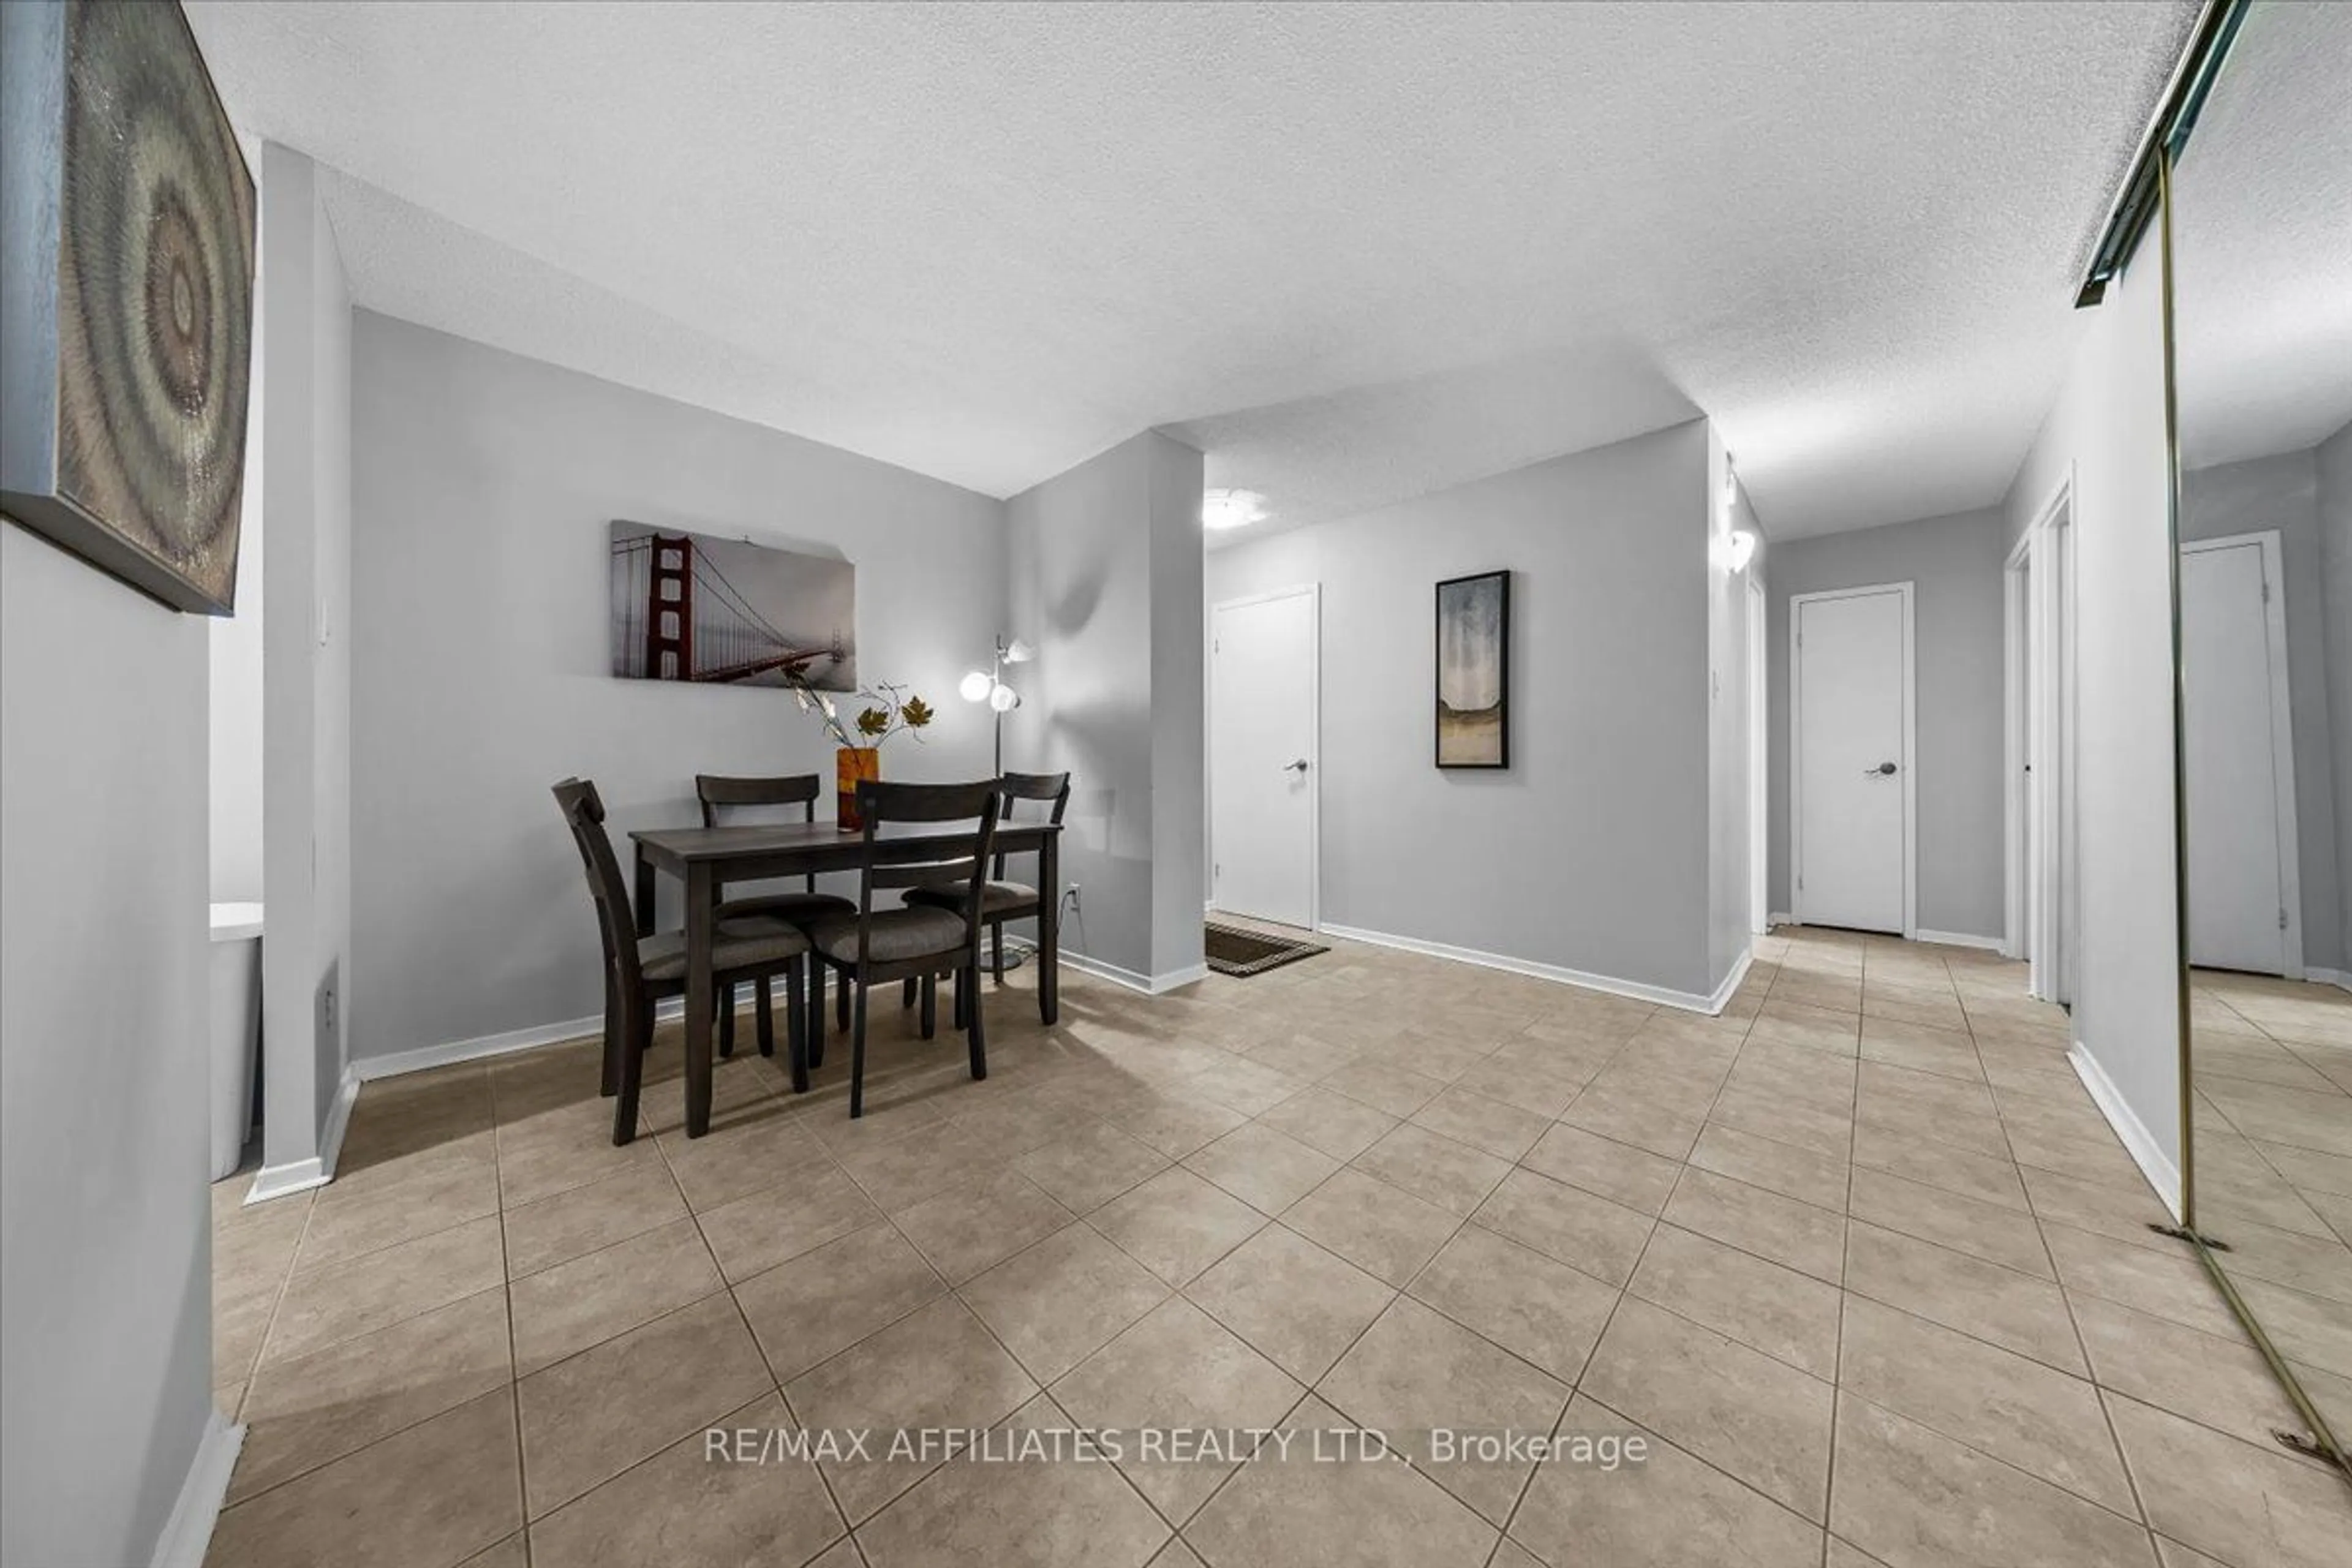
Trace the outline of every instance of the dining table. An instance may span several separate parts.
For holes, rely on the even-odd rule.
[[[712,1096],[715,976],[711,965],[716,911],[728,884],[942,858],[959,840],[968,846],[973,831],[969,824],[907,822],[876,824],[873,833],[845,831],[830,821],[642,829],[630,832],[635,847],[634,918],[639,936],[654,932],[656,893],[660,875],[675,876],[684,887],[688,970],[684,1003],[687,1136],[700,1137],[709,1131]],[[1004,821],[995,826],[991,854],[1037,853],[1040,898],[1036,984],[1041,1020],[1050,1027],[1058,1012],[1058,823]]]

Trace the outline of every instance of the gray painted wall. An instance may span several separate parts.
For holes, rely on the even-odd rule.
[[[1549,461],[1375,511],[1211,553],[1207,596],[1212,604],[1316,581],[1322,584],[1321,700],[1322,915],[1327,921],[1692,994],[1710,992],[1717,978],[1710,947],[1708,430],[1696,422]],[[1511,768],[1498,773],[1438,771],[1432,760],[1433,584],[1446,578],[1500,567],[1512,570]]]
[[[210,1413],[211,1320],[206,1098],[206,620],[169,611],[10,522],[0,524],[0,1562],[45,1568],[115,1568],[147,1563],[187,1474]]]
[[[351,860],[351,299],[311,160],[277,143],[264,143],[261,153],[259,406],[266,466],[260,479],[268,540],[261,582],[272,612],[262,620],[264,755],[263,889],[266,907],[264,1163],[278,1168],[316,1157],[348,1058],[352,873]]]
[[[2070,479],[2074,496],[2081,947],[2072,1018],[2074,1034],[2112,1084],[2161,1158],[2179,1167],[2181,1112],[2175,833],[2171,554],[2165,527],[2170,485],[2164,410],[2165,367],[2158,253],[2147,245],[2084,325],[2064,382],[2002,505],[2004,555]]]
[[[2352,973],[2352,424],[2315,449],[2318,480],[2318,518],[2326,611],[2326,638],[2334,764],[2334,800],[2337,838],[2338,927],[2345,949],[2344,970]]]
[[[2276,529],[2281,537],[2283,582],[2273,586],[2282,595],[2286,635],[2302,927],[2306,966],[2350,968],[2345,953],[2340,895],[2336,744],[2330,710],[2328,594],[2320,518],[2319,469],[2314,449],[2184,472],[2179,534],[2185,542]],[[2336,644],[2352,643],[2352,634],[2337,634]]]
[[[885,776],[919,781],[986,777],[992,759],[987,710],[959,700],[954,688],[1004,625],[1002,502],[841,450],[362,310],[355,319],[353,372],[353,1054],[362,1058],[593,1016],[601,1009],[598,948],[588,894],[548,787],[572,773],[599,784],[619,843],[632,827],[693,821],[695,773],[833,772],[833,747],[784,692],[619,680],[609,674],[607,526],[616,517],[850,557],[857,563],[859,663],[867,679],[908,682],[940,710],[927,744],[894,739],[884,754]],[[665,888],[664,921],[676,921],[675,888]]]
[[[1199,892],[1206,876],[1206,671],[1202,626],[1205,567],[1201,519],[1204,476],[1204,456],[1190,447],[1155,432],[1144,436],[1150,456],[1150,497],[1153,931],[1151,973],[1159,977],[1186,973],[1202,963],[1204,932]]]
[[[1990,510],[1852,531],[1795,539],[1774,546],[1768,577],[1769,905],[1774,913],[1792,911],[1793,875],[1790,860],[1790,601],[1793,595],[1905,581],[1913,582],[1916,645],[1917,919],[1921,929],[2000,939],[2005,920],[2003,763],[2003,567],[2007,548],[2000,512]]]
[[[1147,431],[1013,498],[1007,503],[1011,629],[1037,647],[1038,662],[1024,668],[1028,700],[1007,725],[1008,766],[1074,774],[1061,875],[1081,892],[1078,912],[1062,929],[1066,949],[1139,978],[1171,976],[1200,963],[1202,768],[1200,527],[1202,455],[1165,436]]]
[[[210,892],[214,901],[258,901],[264,898],[265,653],[264,615],[266,563],[262,418],[249,421],[241,512],[235,615],[208,621]],[[252,406],[261,407],[263,362],[257,321],[251,390]]]

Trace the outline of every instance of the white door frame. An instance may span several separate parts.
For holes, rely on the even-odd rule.
[[[1310,605],[1312,660],[1309,673],[1310,735],[1308,747],[1309,886],[1307,892],[1308,931],[1320,931],[1320,584],[1317,581],[1217,602],[1211,605],[1209,622],[1212,698],[1214,691],[1213,661],[1216,655],[1217,616],[1222,612],[1306,595]],[[1212,864],[1210,908],[1214,909],[1214,841],[1209,845]],[[1210,820],[1213,826],[1215,812],[1213,793],[1210,803]],[[1213,746],[1214,720],[1213,707],[1209,716]],[[1214,777],[1213,766],[1208,787],[1213,792]]]
[[[2004,565],[2005,951],[2029,963],[2029,994],[2040,999],[2072,1004],[2071,976],[2079,956],[2079,838],[2075,819],[2078,743],[2075,640],[2077,594],[2073,528],[2074,476],[2071,466],[2011,552]],[[2028,757],[2042,759],[2042,768],[2028,780]]]
[[[2306,978],[2300,900],[2299,832],[2296,813],[2289,661],[2284,603],[2283,552],[2280,531],[2274,529],[2181,542],[2182,555],[2253,544],[2261,548],[2271,692],[2271,723],[2274,797],[2278,840],[2280,900],[2286,924],[2284,928],[2284,979],[2300,980]]]
[[[1752,934],[1759,936],[1769,933],[1769,601],[1760,571],[1750,571],[1747,580],[1748,680],[1748,816],[1750,896],[1749,925]]]
[[[2026,957],[2028,867],[2026,863],[2027,758],[2029,735],[2026,653],[2032,530],[2027,530],[2011,549],[2003,565],[2004,644],[2003,679],[2004,776],[2004,924],[2001,954],[2011,961]]]
[[[1903,636],[1902,689],[1904,702],[1900,768],[1904,799],[1902,935],[1907,940],[1916,939],[1916,731],[1915,585],[1909,580],[1792,595],[1789,602],[1790,772],[1790,824],[1792,916],[1799,924],[1806,923],[1801,825],[1801,608],[1805,603],[1896,593],[1901,596]]]

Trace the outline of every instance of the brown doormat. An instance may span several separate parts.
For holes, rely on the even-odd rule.
[[[1213,972],[1231,976],[1246,977],[1329,951],[1327,946],[1271,936],[1211,921],[1205,924],[1206,965]]]

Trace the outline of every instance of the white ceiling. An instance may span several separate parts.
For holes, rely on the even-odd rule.
[[[1265,491],[1281,525],[1323,520],[1706,413],[1717,419],[1766,529],[1778,538],[1972,509],[2003,493],[2053,391],[2077,324],[2068,306],[2090,239],[2193,16],[2194,5],[321,5],[189,0],[189,16],[240,129],[303,150],[350,177],[330,181],[331,209],[360,303],[897,462],[997,496],[1015,492],[1146,426],[1166,426],[1206,450],[1210,482]]]
[[[2187,146],[2174,185],[2175,307],[2180,437],[2184,466],[2197,468],[2310,447],[2352,422],[2352,96],[2345,79],[2352,55],[2352,6],[2264,3],[2252,7]]]

